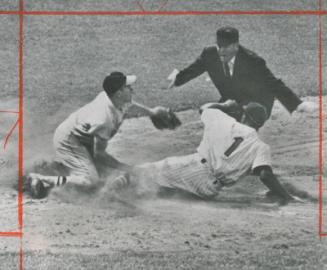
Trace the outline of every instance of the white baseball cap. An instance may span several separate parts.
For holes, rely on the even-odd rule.
[[[103,88],[107,93],[111,93],[112,94],[119,90],[122,86],[127,85],[131,85],[136,82],[137,77],[134,75],[125,75],[121,72],[112,72],[110,75],[105,78],[103,84]]]
[[[131,85],[135,83],[137,79],[137,76],[135,75],[126,75],[126,85]]]

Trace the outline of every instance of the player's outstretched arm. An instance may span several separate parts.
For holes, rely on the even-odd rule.
[[[131,106],[132,107],[136,109],[140,115],[150,116],[154,115],[155,111],[154,113],[154,108],[151,108],[143,104],[137,102],[133,100]]]
[[[290,194],[288,192],[281,184],[278,180],[276,176],[274,174],[271,167],[269,166],[261,166],[254,169],[254,174],[259,176],[259,177],[263,184],[267,186],[273,193],[281,198],[281,202],[282,204],[286,204],[291,201],[296,201],[296,198],[295,198]]]
[[[184,69],[183,68],[180,72],[179,70],[175,68],[170,74],[167,79],[170,81],[169,86],[168,84],[168,89],[170,89],[177,86],[180,86],[197,77],[204,73],[206,70],[206,64],[205,64],[207,56],[208,51],[206,47],[202,52],[201,54],[194,62]]]
[[[166,113],[168,109],[168,108],[161,106],[157,106],[153,108],[151,108],[143,104],[137,102],[133,100],[132,103],[132,107],[133,107],[137,110],[140,115],[143,115],[151,117],[156,115]]]
[[[133,101],[132,105],[133,105],[137,108],[140,113],[144,115],[149,116],[154,126],[158,129],[170,129],[172,130],[176,128],[181,125],[181,122],[177,115],[169,108],[160,106],[157,106],[153,108],[150,108],[142,104]]]
[[[234,100],[226,100],[225,102],[213,103],[207,103],[201,106],[199,110],[199,113],[202,114],[202,112],[206,109],[216,109],[220,110],[228,115],[232,117],[238,121],[240,121],[243,114],[243,108]]]

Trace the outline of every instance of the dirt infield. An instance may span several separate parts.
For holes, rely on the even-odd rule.
[[[265,199],[265,188],[258,179],[247,177],[234,187],[222,192],[216,201],[207,202],[184,196],[165,197],[149,196],[136,199],[122,196],[117,200],[109,194],[86,194],[71,190],[57,191],[44,200],[34,200],[24,195],[24,269],[140,269],[218,269],[272,269],[324,269],[326,247],[318,237],[318,204],[308,201],[303,204],[292,204],[282,207]],[[317,197],[318,178],[317,153],[318,149],[317,130],[317,115],[289,115],[278,103],[274,110],[272,117],[260,133],[263,139],[272,146],[273,160],[276,172],[284,183],[289,183]],[[192,153],[201,139],[202,128],[197,111],[190,110],[178,113],[184,124],[175,131],[156,131],[147,118],[127,119],[118,135],[110,142],[109,149],[114,156],[133,164],[162,159],[167,156]],[[9,227],[10,223],[15,224],[17,213],[15,206],[16,196],[12,189],[3,187],[2,191],[1,228]],[[7,242],[0,242],[1,250],[7,250],[0,260],[8,266],[6,269],[14,269],[14,251]],[[50,151],[46,140],[40,145],[35,148],[44,150],[33,158],[36,163],[41,163],[43,152]],[[309,99],[317,102],[317,97]]]

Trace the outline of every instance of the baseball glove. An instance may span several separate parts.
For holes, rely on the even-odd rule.
[[[153,124],[156,128],[160,130],[164,129],[168,129],[172,130],[177,128],[177,127],[181,125],[181,121],[180,120],[174,112],[169,108],[160,108],[160,109],[156,111],[154,115],[150,116],[150,118]]]

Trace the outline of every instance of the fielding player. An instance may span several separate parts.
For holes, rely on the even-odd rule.
[[[114,136],[122,123],[127,109],[132,105],[136,107],[142,113],[149,116],[164,116],[171,117],[171,112],[166,108],[162,107],[148,108],[140,104],[132,102],[132,96],[133,90],[131,86],[136,80],[136,76],[132,75],[125,76],[122,72],[114,72],[104,79],[103,86],[104,91],[100,92],[94,100],[74,112],[62,123],[58,127],[55,132],[53,141],[55,153],[55,161],[64,167],[68,172],[68,176],[46,176],[33,173],[29,174],[28,179],[30,186],[31,195],[38,198],[46,196],[48,190],[53,187],[68,184],[86,187],[98,186],[101,182],[95,160],[98,159],[105,163],[106,166],[124,171],[129,171],[132,167],[119,161],[106,152],[107,144],[110,139]]]

